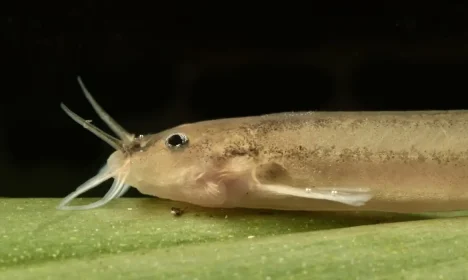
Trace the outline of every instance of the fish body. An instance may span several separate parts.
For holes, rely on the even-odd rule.
[[[403,112],[307,112],[271,114],[262,116],[213,120],[180,126],[150,137],[162,139],[174,133],[184,133],[192,141],[186,148],[166,155],[165,159],[161,161],[161,152],[145,170],[139,170],[134,174],[142,174],[147,180],[130,177],[131,184],[144,193],[165,198],[184,201],[204,206],[262,208],[290,210],[359,210],[405,212],[461,210],[468,208],[468,178],[467,174],[468,152],[468,111],[407,111]],[[309,191],[322,190],[359,195],[366,193],[372,196],[365,204],[356,206],[325,199],[312,199],[300,195],[261,189],[265,185],[275,185],[295,189],[305,194]],[[173,169],[176,177],[185,178],[168,188],[168,192],[159,193],[158,178],[165,177],[155,171],[152,177],[150,169],[164,170],[168,165],[170,170],[164,172],[169,177]],[[193,178],[204,172],[208,181],[195,183]],[[147,153],[156,155],[163,147],[156,145]],[[226,178],[219,177],[222,172]]]
[[[207,207],[229,208],[233,207],[314,211],[356,211],[417,212],[461,210],[468,209],[468,110],[437,111],[296,112],[203,121],[179,126],[158,133],[135,136],[127,132],[112,119],[97,103],[79,80],[82,89],[96,111],[119,138],[108,135],[61,105],[69,116],[116,149],[100,172],[65,198],[58,209],[88,209],[99,207],[124,194],[129,187],[134,187],[144,194]],[[80,206],[66,206],[69,202],[79,195],[112,177],[115,182],[104,198],[90,205]]]

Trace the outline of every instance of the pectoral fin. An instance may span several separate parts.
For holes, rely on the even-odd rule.
[[[292,178],[286,168],[275,162],[257,165],[252,171],[252,179],[253,179],[256,191],[266,195],[281,196],[286,196],[300,198],[307,198],[332,201],[353,206],[362,206],[373,197],[372,192],[368,189],[349,187],[298,187],[304,184],[299,181]]]
[[[256,187],[262,191],[282,196],[291,196],[301,198],[307,198],[325,200],[333,201],[353,206],[361,206],[363,205],[372,198],[372,194],[368,189],[331,187],[311,188],[299,188],[286,185],[265,184],[261,184]]]

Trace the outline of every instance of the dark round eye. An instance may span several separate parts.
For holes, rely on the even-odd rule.
[[[176,148],[179,148],[187,144],[189,139],[188,138],[185,134],[181,133],[175,133],[170,135],[166,138],[165,143],[167,147],[172,149]]]

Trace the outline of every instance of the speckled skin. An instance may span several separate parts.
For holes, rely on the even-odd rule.
[[[398,212],[442,211],[468,209],[468,111],[440,111],[414,112],[322,112],[273,114],[264,116],[215,120],[184,125],[153,135],[145,136],[146,146],[131,155],[131,170],[127,181],[143,193],[170,199],[184,201],[210,207],[239,207],[296,210],[364,210]],[[257,183],[279,183],[301,188],[326,187],[371,188],[374,197],[362,207],[355,207],[329,201],[304,198],[282,197],[272,197],[262,193],[260,188],[252,188]],[[164,139],[173,132],[185,133],[190,139],[188,146],[175,151],[165,148]],[[253,180],[252,173],[254,169],[257,181]],[[120,157],[117,151],[113,158]]]

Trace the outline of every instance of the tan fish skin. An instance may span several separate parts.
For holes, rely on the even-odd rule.
[[[100,172],[64,198],[58,209],[90,209],[102,206],[124,194],[130,186],[137,188],[142,193],[167,199],[186,202],[207,207],[236,207],[316,211],[353,211],[360,210],[398,212],[421,212],[463,210],[468,209],[468,111],[341,112],[322,112],[282,113],[259,116],[213,120],[181,125],[159,133],[136,137],[125,130],[101,108],[78,78],[81,87],[86,97],[102,120],[111,128],[118,138],[109,135],[74,113],[62,104],[62,108],[74,120],[116,149]],[[100,200],[89,205],[67,206],[74,198],[112,178],[114,183],[106,195]]]
[[[468,209],[468,178],[467,174],[468,152],[468,111],[430,111],[424,112],[330,112],[284,113],[254,117],[214,120],[185,125],[148,137],[153,142],[149,148],[132,156],[130,173],[127,182],[144,193],[174,200],[179,200],[210,207],[238,207],[292,210],[362,210],[400,212],[443,211]],[[252,191],[251,171],[257,167],[256,174],[260,183],[281,184],[301,189],[320,187],[369,188],[373,196],[364,206],[356,207],[330,201],[288,196],[268,196],[258,190]],[[172,133],[184,133],[190,140],[190,145],[178,151],[172,151],[164,146],[163,140]],[[206,181],[194,183],[196,177],[205,172]],[[228,174],[226,180],[217,179],[222,169]],[[207,187],[211,183],[215,186]]]

